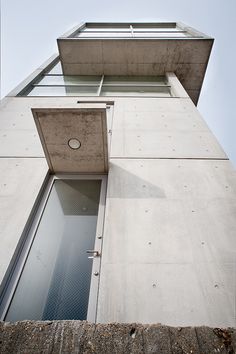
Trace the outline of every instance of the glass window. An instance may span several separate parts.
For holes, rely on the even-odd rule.
[[[146,26],[142,27],[143,26],[134,26],[133,28],[135,32],[141,32],[139,31],[144,32],[172,32],[181,31],[180,29],[176,27],[169,27],[171,28],[164,27],[155,27],[149,26],[151,27]]]
[[[149,32],[142,32],[140,31],[136,32],[135,30],[134,35],[134,37],[138,38],[139,37],[149,37],[154,38],[152,37],[161,38],[176,38],[185,37],[188,35],[184,32],[157,32],[159,31],[153,32],[155,31]]]
[[[87,32],[115,32],[130,31],[130,27],[128,24],[127,26],[119,27],[86,27],[80,31]]]
[[[104,25],[106,24],[88,24],[77,32],[74,36],[81,38],[133,38],[131,37],[140,38],[144,37],[149,38],[172,38],[191,37],[191,35],[183,30],[174,23],[149,23],[151,24],[142,23],[118,24]]]
[[[70,86],[36,86],[29,92],[28,96],[80,96],[96,96],[98,93],[98,87],[96,86],[74,86],[76,87]]]
[[[170,87],[166,84],[166,80],[164,76],[113,76],[91,75],[74,75],[52,74],[53,72],[57,72],[60,67],[60,63],[57,63],[49,72],[43,75],[37,80],[23,90],[19,95],[36,96],[106,96],[123,96],[127,95],[132,96],[157,96],[161,97],[170,96]]]
[[[165,85],[165,77],[163,76],[106,76],[104,77],[103,86],[108,84],[121,85],[130,85],[128,84],[135,85],[154,84],[158,85],[162,84]]]
[[[97,38],[102,37],[100,38],[108,37],[106,38],[115,37],[131,37],[131,31],[113,31],[115,32],[107,31],[103,31],[105,32],[99,31],[91,31],[89,32],[79,32],[76,36],[76,37],[91,38]]]
[[[33,320],[86,320],[87,315],[90,291],[91,276],[93,260],[88,258],[87,250],[94,250],[101,186],[101,179],[80,180],[55,180],[37,229],[35,236],[5,319],[6,321]]]
[[[60,60],[53,68],[48,71],[49,74],[62,74],[62,68]]]
[[[169,97],[170,93],[168,87],[164,87],[138,86],[118,86],[120,87],[114,86],[104,86],[103,88],[102,86],[101,96],[146,96],[153,97],[151,96],[165,97],[165,96]]]
[[[49,76],[45,75],[39,84],[42,85],[86,85],[99,86],[101,80],[101,76],[90,76],[86,75],[78,76],[69,76],[63,75],[59,76]]]

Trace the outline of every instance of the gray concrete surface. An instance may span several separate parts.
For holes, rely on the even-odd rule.
[[[58,44],[64,75],[102,75],[165,75],[166,72],[175,72],[184,87],[195,104],[197,103],[206,69],[213,42],[213,39],[208,38],[200,39],[141,39],[102,39],[58,38]]]
[[[60,108],[54,109],[50,108],[44,109],[40,108],[32,110],[48,164],[52,173],[106,173],[108,170],[108,158],[106,112],[106,104],[97,105],[93,105],[89,108],[79,108],[73,109],[67,108]],[[77,149],[70,148],[69,143],[70,139],[76,139],[81,146]]]
[[[12,258],[19,240],[25,227],[27,221],[46,175],[48,170],[46,162],[44,158],[0,158],[0,174],[1,178],[0,187],[0,282],[1,282]]]
[[[113,323],[105,325],[101,324],[92,324],[87,322],[71,321],[36,322],[25,321],[16,323],[0,323],[0,354],[7,354],[73,354],[125,354],[129,353],[136,354],[213,354],[217,353],[226,354],[231,354],[235,353],[236,347],[236,330],[232,328],[225,329],[204,327],[169,327],[158,324],[148,325],[143,325],[135,323],[129,324],[125,324]]]
[[[227,158],[224,152],[213,135],[190,99],[183,97],[179,98],[140,99],[136,98],[130,99],[116,100],[114,114],[112,133],[112,137],[111,158],[121,158],[220,158]]]
[[[159,321],[169,325],[186,325],[235,326],[235,296],[236,292],[235,275],[236,256],[235,245],[236,225],[235,221],[236,209],[236,175],[228,161],[169,159],[111,159],[108,185],[100,289],[98,305],[98,322],[129,322],[154,323]]]

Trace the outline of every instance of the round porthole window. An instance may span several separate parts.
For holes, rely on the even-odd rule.
[[[76,138],[71,138],[70,140],[69,138],[68,144],[71,149],[76,150],[80,148],[81,146],[81,142]]]

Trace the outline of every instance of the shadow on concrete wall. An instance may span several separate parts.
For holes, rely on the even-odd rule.
[[[132,198],[139,199],[144,198],[142,199],[151,198],[166,198],[166,194],[165,194],[164,190],[158,187],[158,180],[156,185],[151,183],[137,175],[134,174],[112,163],[111,162],[110,166],[108,182],[108,187],[107,198]]]

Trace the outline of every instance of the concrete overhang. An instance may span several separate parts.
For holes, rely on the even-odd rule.
[[[37,128],[45,154],[49,168],[52,173],[106,173],[108,169],[107,130],[106,119],[106,104],[97,104],[90,108],[33,108],[32,111]]]
[[[75,37],[76,33],[84,28],[87,24],[85,23],[62,36],[57,41],[64,75],[151,75],[165,75],[166,72],[174,72],[195,104],[197,104],[209,58],[212,46],[214,40],[204,34],[177,22],[176,25],[187,33],[188,37],[172,38],[133,38],[87,38]]]

